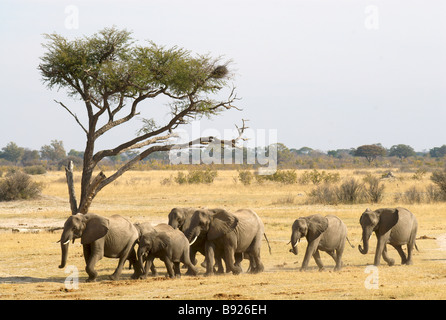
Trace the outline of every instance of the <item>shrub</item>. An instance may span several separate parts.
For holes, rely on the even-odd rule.
[[[295,171],[296,170],[277,170],[274,174],[270,175],[255,175],[256,181],[260,183],[264,183],[262,182],[267,181],[277,182],[285,184],[292,184],[297,182],[297,175]]]
[[[435,202],[445,201],[446,199],[446,195],[436,186],[431,184],[426,187],[426,201],[430,203]]]
[[[243,185],[250,185],[254,177],[254,175],[251,171],[247,170],[242,170],[238,171],[238,180],[242,182]]]
[[[363,184],[355,179],[350,179],[345,181],[339,186],[334,186],[328,182],[318,186],[309,193],[309,203],[316,204],[316,203],[325,204],[335,205],[341,203],[351,204],[356,203],[361,203],[367,201],[368,197]]]
[[[202,183],[209,184],[213,182],[218,173],[216,170],[207,169],[205,170],[197,170],[189,171],[188,175],[187,176],[182,172],[178,172],[177,176],[174,180],[179,184],[198,184]]]
[[[338,203],[338,199],[336,187],[333,186],[327,183],[318,186],[309,193],[309,198],[308,202],[312,204],[331,204],[333,205]]]
[[[324,171],[319,172],[315,169],[312,171],[305,171],[301,176],[299,179],[299,183],[305,185],[311,182],[315,185],[317,185],[323,182],[328,183],[334,183],[339,181],[340,179],[340,174],[338,173],[328,173]]]
[[[423,202],[424,198],[423,193],[415,186],[413,186],[404,192],[396,193],[394,199],[397,202],[401,202],[410,204],[419,203]]]
[[[440,171],[439,172],[438,170],[433,172],[430,178],[433,182],[441,191],[446,198],[446,170]]]
[[[42,184],[37,183],[32,180],[30,176],[24,172],[16,171],[17,172],[8,173],[4,179],[0,183],[0,201],[10,201],[24,199],[29,199],[36,198],[40,194],[43,187]]]
[[[367,195],[364,188],[364,185],[357,180],[353,178],[347,180],[340,185],[337,189],[337,195],[339,202],[344,203],[360,203],[366,199]]]
[[[365,186],[365,192],[367,193],[369,200],[373,203],[379,203],[383,199],[384,193],[385,185],[381,183],[380,179],[371,175],[372,174],[368,174],[367,176],[363,178],[364,181],[367,186]]]
[[[23,168],[24,172],[28,174],[33,175],[45,174],[46,172],[46,170],[44,166],[40,165],[33,165],[35,166],[31,166],[25,167]]]

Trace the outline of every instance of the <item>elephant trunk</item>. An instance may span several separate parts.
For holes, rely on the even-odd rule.
[[[367,254],[369,249],[369,239],[371,235],[371,232],[369,232],[366,230],[364,230],[363,233],[362,237],[363,243],[363,247],[360,245],[358,245],[358,248],[361,254]]]
[[[300,238],[297,232],[293,232],[291,239],[291,241],[292,249],[289,251],[296,255],[298,254],[298,244],[300,240]]]
[[[137,254],[138,263],[139,265],[141,274],[143,274],[145,273],[144,260],[144,256],[145,250],[144,250],[141,248],[139,248]]]
[[[59,239],[61,246],[61,263],[59,266],[59,268],[64,268],[66,264],[67,260],[68,253],[69,243],[72,238],[72,234],[68,233],[65,230],[62,234],[60,241]]]

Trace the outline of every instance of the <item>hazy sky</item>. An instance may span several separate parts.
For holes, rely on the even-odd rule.
[[[435,0],[412,1],[408,0],[350,0],[228,1],[169,1],[126,1],[92,0],[85,1],[37,0],[32,1],[2,0],[0,4],[0,148],[12,141],[23,147],[37,149],[55,139],[64,141],[65,149],[83,150],[85,141],[83,132],[66,111],[52,100],[57,99],[72,107],[79,116],[85,110],[62,91],[50,91],[43,85],[37,67],[43,52],[43,34],[56,32],[70,39],[92,34],[103,28],[114,25],[131,30],[138,41],[152,40],[158,44],[183,47],[197,53],[209,53],[233,60],[234,81],[240,100],[237,105],[244,110],[227,112],[211,121],[203,121],[200,128],[232,129],[242,118],[250,120],[249,125],[252,129],[277,129],[277,140],[294,149],[306,146],[323,150],[356,147],[363,144],[381,143],[386,147],[401,143],[411,145],[418,151],[446,144],[446,2]],[[108,138],[101,138],[100,146],[110,146],[126,135],[133,135],[142,123],[136,121],[133,125],[116,131]],[[72,5],[78,12],[78,28],[70,22]]]

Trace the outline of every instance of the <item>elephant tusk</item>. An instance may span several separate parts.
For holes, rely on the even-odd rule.
[[[68,240],[67,241],[63,243],[63,245],[67,245],[70,241],[70,239]]]
[[[196,237],[191,241],[193,242],[190,242],[190,246],[197,240],[198,236],[194,236]]]
[[[298,240],[293,246],[293,247],[297,247],[297,246],[299,242]]]

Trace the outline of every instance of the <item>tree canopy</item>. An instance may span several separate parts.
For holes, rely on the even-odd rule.
[[[177,47],[168,48],[149,42],[143,45],[138,44],[131,36],[131,31],[106,28],[91,36],[70,40],[58,34],[49,34],[45,36],[47,42],[43,45],[46,51],[42,57],[39,66],[43,81],[50,89],[65,89],[68,95],[82,100],[89,123],[82,123],[73,108],[60,101],[55,101],[68,112],[82,129],[86,136],[81,188],[81,200],[77,211],[87,212],[91,201],[99,190],[116,179],[138,162],[153,152],[170,150],[176,146],[172,141],[174,129],[190,120],[205,116],[210,117],[230,108],[237,108],[232,104],[236,99],[234,88],[227,85],[231,77],[228,67],[230,62],[207,55],[195,55],[185,49]],[[103,150],[95,150],[95,141],[112,129],[134,119],[139,113],[140,108],[148,108],[142,102],[162,95],[170,100],[168,113],[170,118],[164,123],[158,124],[151,119],[146,119],[143,127],[133,139],[117,142],[115,147]],[[144,149],[114,173],[108,177],[103,174],[92,180],[92,174],[99,161],[107,157],[115,156],[133,149]],[[224,88],[228,90],[228,98],[223,100],[212,98]],[[214,137],[210,137],[188,142],[187,147],[208,142]]]

